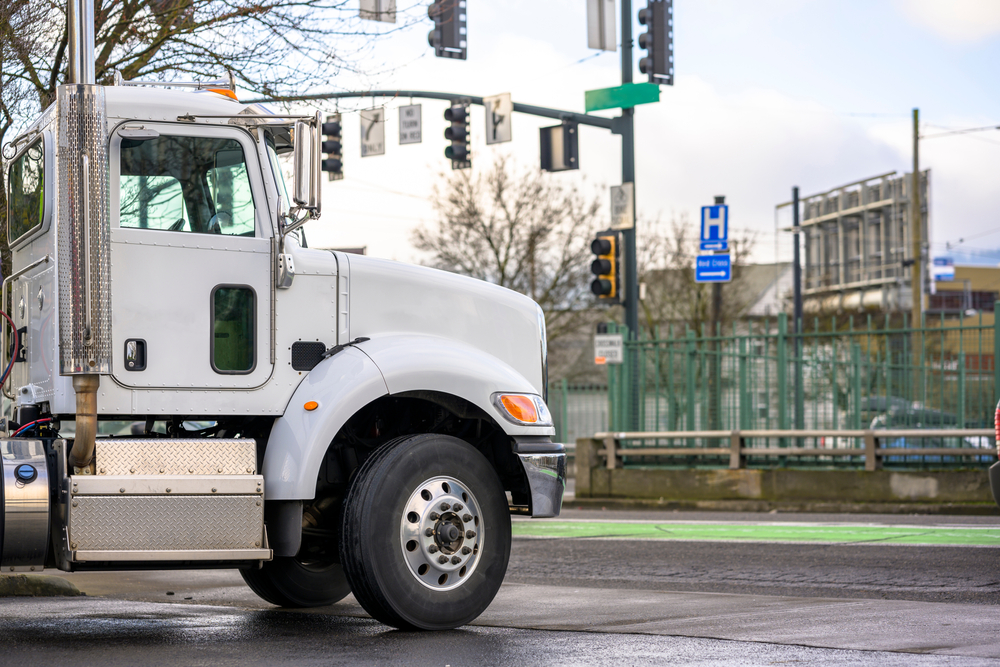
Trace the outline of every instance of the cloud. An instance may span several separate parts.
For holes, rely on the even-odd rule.
[[[896,0],[897,8],[913,22],[928,28],[952,43],[974,43],[989,37],[1000,34],[1000,3],[995,0]]]

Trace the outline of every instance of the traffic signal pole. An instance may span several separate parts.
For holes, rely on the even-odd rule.
[[[638,335],[638,284],[636,250],[635,207],[635,189],[633,185],[632,225],[623,231],[625,268],[624,293],[625,321],[632,339],[636,339]],[[634,125],[634,108],[622,108],[622,116],[617,119],[613,131],[622,136],[622,183],[635,183]],[[628,84],[633,82],[632,25],[631,0],[621,0],[621,18],[622,52],[621,63],[622,85]]]

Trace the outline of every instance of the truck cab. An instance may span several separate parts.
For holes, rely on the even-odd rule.
[[[558,516],[565,482],[565,458],[545,402],[546,348],[544,316],[534,301],[504,288],[436,270],[306,246],[303,225],[321,223],[320,115],[286,115],[237,101],[232,85],[191,84],[189,90],[119,80],[117,85],[65,84],[50,107],[4,150],[12,272],[3,281],[3,391],[6,398],[0,564],[4,571],[238,567],[250,587],[267,601],[284,606],[331,605],[351,592],[372,616],[397,628],[452,628],[478,617],[496,594],[508,565],[511,515]],[[128,436],[100,436],[102,422],[132,422]],[[295,166],[289,184],[282,173],[286,153]]]

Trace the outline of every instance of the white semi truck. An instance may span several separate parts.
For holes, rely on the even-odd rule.
[[[0,563],[3,571],[238,568],[254,592],[275,605],[302,607],[332,604],[351,593],[375,619],[400,628],[441,629],[467,624],[489,605],[506,574],[511,538],[511,513],[550,518],[559,514],[565,482],[565,456],[545,404],[546,344],[543,313],[531,299],[494,285],[430,269],[304,247],[298,228],[320,214],[320,115],[293,117],[237,102],[233,84],[191,84],[192,91],[119,80],[112,86],[94,85],[91,9],[71,2],[71,78],[50,107],[4,149],[12,272],[4,280],[3,390],[10,403],[3,440]],[[100,420],[140,422],[137,434],[124,437],[98,437]],[[294,187],[286,190],[279,155],[294,153]]]

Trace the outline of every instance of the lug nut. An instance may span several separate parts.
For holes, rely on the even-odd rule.
[[[441,511],[448,511],[451,507],[449,503],[445,502],[443,502],[440,506]]]
[[[437,545],[436,544],[432,544],[428,547],[428,551],[431,553],[436,553],[439,549]]]
[[[462,517],[462,521],[465,522],[469,522],[473,520],[473,516],[467,513],[468,514],[463,515]]]
[[[438,557],[438,561],[440,564],[444,564],[448,563],[449,559],[446,555],[442,555]]]
[[[456,512],[456,513],[461,510],[463,509],[463,505],[459,503],[457,503],[453,505],[452,510]]]
[[[434,535],[434,529],[427,527],[424,532],[425,536],[430,537]]]
[[[450,559],[452,564],[457,564],[461,562],[461,558],[458,556],[454,556]]]
[[[437,521],[440,517],[440,515],[436,512],[431,512],[429,515],[429,519],[432,521]]]
[[[475,531],[471,530],[470,530],[466,532],[466,538],[471,539],[475,537],[476,535]]]
[[[462,548],[462,554],[464,555],[468,555],[472,550],[470,547],[466,546]]]

